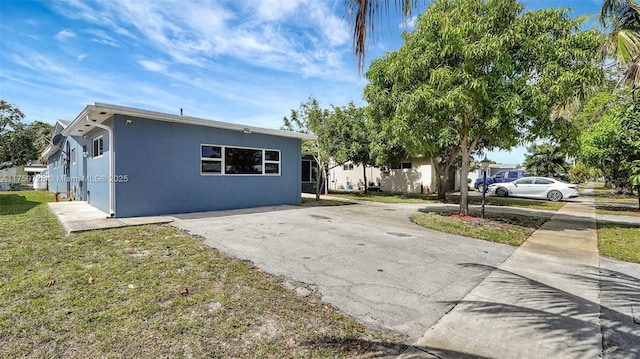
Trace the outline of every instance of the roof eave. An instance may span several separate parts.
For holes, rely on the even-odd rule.
[[[54,154],[59,151],[60,147],[60,146],[49,144],[43,152],[42,151],[41,157],[48,160],[48,158],[52,156]]]
[[[61,133],[65,136],[81,136],[88,132],[94,128],[90,122],[86,121],[87,114],[92,122],[102,123],[116,114],[120,115],[151,119],[161,121],[210,127],[242,132],[263,134],[283,137],[296,138],[302,140],[317,140],[317,137],[313,135],[289,131],[277,130],[262,128],[203,119],[194,117],[175,115],[133,108],[100,103],[95,103],[92,105],[87,105],[82,111]]]

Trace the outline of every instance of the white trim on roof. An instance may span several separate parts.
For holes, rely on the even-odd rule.
[[[127,107],[100,103],[95,103],[92,105],[87,105],[81,112],[62,132],[63,135],[81,136],[95,127],[86,122],[85,118],[88,114],[93,122],[102,123],[116,114],[154,120],[224,129],[249,133],[254,133],[301,139],[302,140],[315,140],[318,138],[313,135],[289,131],[268,129],[243,125],[210,120],[187,116],[183,116]]]

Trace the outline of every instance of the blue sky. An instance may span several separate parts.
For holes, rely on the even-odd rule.
[[[16,105],[26,114],[26,122],[38,120],[54,124],[56,119],[72,120],[88,103],[101,102],[178,114],[181,107],[185,115],[270,128],[279,128],[283,118],[311,95],[315,96],[323,107],[345,105],[350,101],[363,106],[362,91],[367,81],[359,76],[351,45],[351,30],[344,12],[344,0],[218,0],[206,1],[122,0],[58,1],[0,0],[0,98]],[[401,46],[400,29],[411,29],[411,20],[403,27],[398,16],[392,16],[389,21],[379,25],[383,31],[367,49],[367,62]],[[526,0],[527,8],[572,7],[575,15],[598,13],[602,0]],[[525,151],[520,148],[511,152],[490,153],[490,158],[502,163],[522,163]]]

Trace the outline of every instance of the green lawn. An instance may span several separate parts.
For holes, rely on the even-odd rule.
[[[640,263],[640,226],[636,226],[624,224],[608,223],[598,223],[599,250],[601,255],[625,261]],[[605,189],[603,183],[594,183],[594,194],[596,201],[596,213],[601,214],[635,216],[640,216],[640,210],[638,210],[638,201],[636,196],[626,195],[616,195],[614,189]]]
[[[602,255],[630,262],[640,263],[640,227],[631,225],[608,223],[598,223],[599,250]]]
[[[313,358],[366,356],[373,357],[380,353],[398,354],[404,346],[393,344],[402,341],[367,328],[328,305],[320,303],[315,295],[303,298],[282,286],[281,281],[247,264],[224,255],[206,246],[199,240],[167,225],[153,225],[79,233],[66,237],[64,231],[43,202],[53,200],[51,193],[26,192],[0,192],[0,330],[0,357],[53,357],[76,358],[109,357],[120,358],[155,357],[278,358],[309,357]]]
[[[528,237],[551,217],[551,214],[542,214],[539,216],[529,216],[516,214],[500,213],[486,213],[485,219],[479,218],[480,213],[473,213],[475,217],[470,216],[466,217],[461,217],[451,212],[435,213],[437,212],[423,212],[412,215],[411,220],[415,223],[427,228],[449,233],[501,243],[518,246],[524,242]]]

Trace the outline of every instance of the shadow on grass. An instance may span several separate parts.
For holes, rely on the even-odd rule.
[[[618,213],[618,211],[620,215],[640,215],[640,210],[637,204],[631,204],[633,203],[626,204],[620,203],[622,204],[614,205],[609,204],[605,205],[601,204],[596,204],[596,209],[599,210],[614,212]]]
[[[12,193],[0,193],[0,215],[21,214],[26,212],[30,210],[42,202],[27,200],[26,196]]]
[[[302,345],[317,348],[329,348],[342,349],[353,354],[363,355],[367,358],[388,358],[391,356],[395,357],[401,354],[409,347],[407,344],[373,340],[368,340],[359,338],[324,336],[320,336],[318,337],[301,343]]]
[[[583,274],[561,274],[568,280],[600,289],[599,303],[516,273],[477,263],[466,263],[461,266],[484,269],[489,274],[483,285],[488,286],[486,290],[500,293],[497,298],[509,298],[509,303],[492,301],[490,297],[485,301],[459,301],[454,310],[459,311],[470,321],[483,321],[489,329],[492,319],[520,323],[506,337],[494,338],[496,345],[515,345],[510,340],[510,335],[522,338],[533,329],[543,341],[554,342],[559,337],[572,344],[567,349],[573,357],[594,357],[593,354],[600,354],[600,341],[594,335],[602,334],[602,351],[605,357],[634,358],[640,357],[640,319],[634,313],[634,308],[640,307],[640,279],[620,272],[593,267],[585,266],[578,272]],[[451,353],[452,349],[456,350],[461,348],[444,348],[418,347],[417,349],[439,357],[476,358],[480,353]]]

